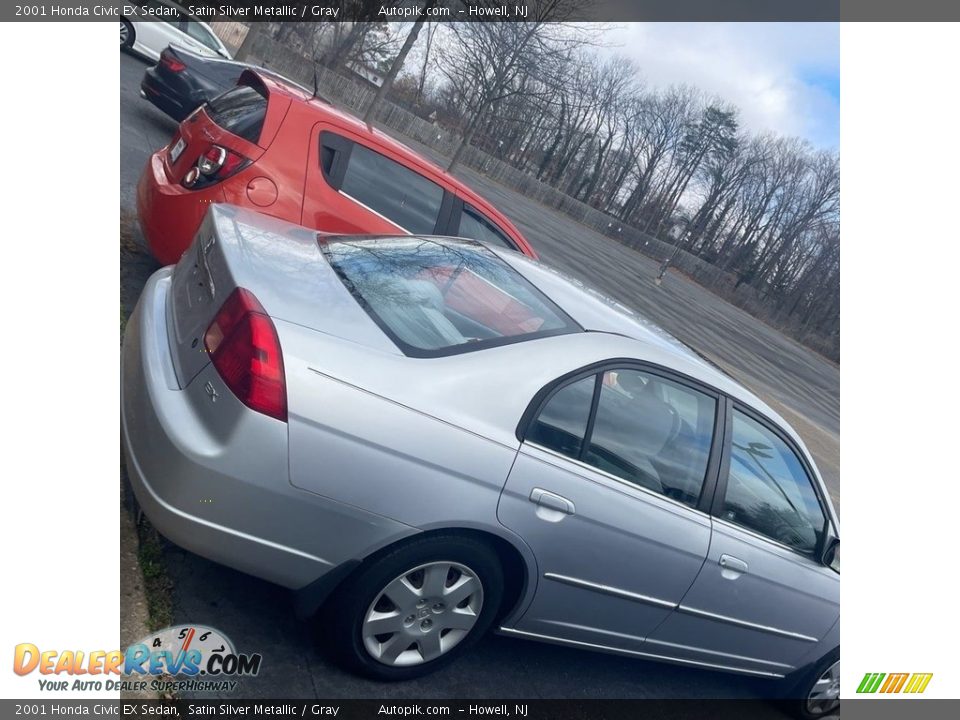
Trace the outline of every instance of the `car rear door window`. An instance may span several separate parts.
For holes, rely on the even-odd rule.
[[[733,414],[729,470],[725,495],[720,516],[804,553],[812,553],[818,547],[825,524],[825,516],[809,476],[796,452],[774,430],[736,409]]]
[[[493,222],[489,220],[477,209],[465,203],[460,219],[459,229],[456,234],[461,237],[487,242],[493,245],[515,250],[516,246]]]
[[[555,392],[545,404],[527,432],[525,440],[575,459],[579,458],[587,428],[596,382],[596,374],[566,385]]]
[[[411,234],[417,235],[432,234],[435,229],[442,204],[444,191],[440,186],[406,167],[356,142],[352,148],[340,190]]]
[[[618,369],[604,372],[595,418],[580,460],[634,484],[692,506],[696,506],[705,480],[716,418],[717,400],[702,392],[651,373],[634,369]]]

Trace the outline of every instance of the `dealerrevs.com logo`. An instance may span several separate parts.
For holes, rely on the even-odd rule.
[[[14,673],[24,676],[39,672],[38,684],[41,690],[62,691],[67,690],[148,691],[167,692],[192,691],[233,691],[239,682],[234,678],[258,675],[262,659],[259,653],[246,654],[237,652],[229,639],[214,628],[197,625],[172,626],[148,636],[123,651],[40,650],[35,644],[19,643],[14,650]],[[60,679],[70,675],[73,679]]]
[[[866,673],[857,689],[857,693],[871,694],[876,693],[888,694],[895,693],[917,694],[923,693],[933,677],[933,673]]]

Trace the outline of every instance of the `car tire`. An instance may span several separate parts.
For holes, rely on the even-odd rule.
[[[319,628],[323,644],[340,664],[353,671],[380,680],[406,680],[428,674],[450,663],[467,650],[488,630],[498,612],[503,595],[503,573],[496,552],[482,541],[468,536],[451,534],[414,540],[387,551],[359,568],[334,595],[321,612]]]
[[[129,50],[133,46],[135,39],[135,31],[131,23],[124,19],[120,19],[120,45],[121,49]]]
[[[839,715],[839,674],[840,652],[838,647],[819,661],[809,670],[801,674],[799,678],[788,684],[788,688],[784,694],[784,706],[793,716],[802,720],[814,720]],[[836,692],[836,698],[830,697]]]

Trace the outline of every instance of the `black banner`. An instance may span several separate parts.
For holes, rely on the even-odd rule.
[[[676,720],[700,719],[721,720],[785,719],[791,717],[789,705],[760,700],[432,700],[214,700],[0,700],[0,718],[62,718],[79,716],[105,718],[267,718],[273,720],[280,718],[336,718],[340,720],[375,720],[383,718],[445,717],[450,718],[511,718],[515,720]],[[960,700],[930,700],[917,697],[908,700],[850,699],[841,702],[844,720],[890,720],[908,715],[913,720],[930,720],[960,715]]]
[[[57,2],[3,3],[0,7],[0,21],[117,21],[121,18],[138,21],[163,21],[165,13],[177,13],[175,9],[164,10],[162,6],[175,4],[193,16],[206,21],[275,22],[410,21],[422,16],[438,22],[478,21],[543,20],[576,22],[623,21],[935,21],[960,20],[960,3],[943,0],[915,0],[909,3],[880,0],[515,0],[436,0],[429,9],[425,0],[313,0],[309,2],[294,0],[257,1],[245,0],[163,0],[159,3],[142,0],[64,0]]]
[[[418,717],[463,718],[511,718],[515,720],[635,720],[642,717],[663,720],[702,718],[714,720],[746,720],[785,717],[782,710],[765,701],[732,700],[713,701],[663,700],[604,701],[574,700],[426,700],[390,700],[187,700],[165,701],[138,700],[116,701],[26,701],[0,702],[0,713],[4,718],[23,717],[55,718],[79,715],[107,718],[224,718],[336,718],[340,720],[373,720],[379,718],[414,718]]]

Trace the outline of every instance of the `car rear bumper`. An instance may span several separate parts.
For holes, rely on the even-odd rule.
[[[172,268],[163,268],[150,278],[126,327],[122,355],[121,386],[121,433],[128,474],[137,502],[158,531],[177,545],[217,562],[289,588],[303,588],[343,562],[354,560],[398,537],[412,533],[407,526],[298,490],[289,483],[286,424],[247,409],[223,387],[215,410],[211,411],[204,386],[217,372],[211,366],[184,389],[178,388],[170,353],[166,318]],[[210,422],[211,412],[240,419],[225,428]]]
[[[209,204],[224,201],[223,190],[216,186],[200,190],[189,190],[176,183],[170,182],[164,169],[163,156],[168,148],[163,148],[151,155],[138,183],[137,190],[137,208],[140,223],[150,251],[154,258],[163,265],[175,264],[191,243]]]

